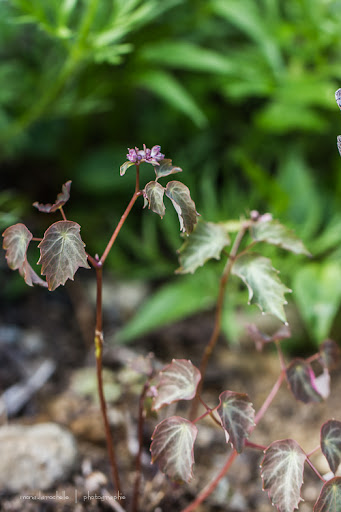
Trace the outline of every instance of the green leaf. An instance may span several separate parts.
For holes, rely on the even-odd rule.
[[[152,441],[150,449],[152,457],[152,463],[158,462],[160,470],[175,482],[189,482],[192,478],[192,466],[194,462],[193,447],[197,434],[197,428],[193,423],[181,417],[173,416],[164,420],[156,426],[152,436]]]
[[[238,453],[241,453],[243,449],[245,441],[249,436],[252,429],[255,425],[254,420],[255,412],[251,402],[247,394],[230,391],[225,391],[219,395],[220,404],[217,409],[217,412],[221,418],[221,422],[226,434],[226,442],[230,442]]]
[[[282,322],[286,323],[286,318],[283,306],[288,303],[284,297],[284,294],[292,291],[282,283],[278,277],[278,271],[273,268],[270,260],[256,253],[247,253],[237,257],[232,269],[232,273],[242,279],[247,286],[249,291],[249,303],[257,304],[264,313],[270,313],[279,318]]]
[[[149,207],[152,211],[158,214],[162,218],[165,214],[165,207],[163,201],[163,199],[165,188],[155,181],[150,181],[145,187],[143,194],[148,201]]]
[[[165,285],[151,296],[151,298],[144,302],[131,321],[118,332],[115,336],[115,342],[121,343],[128,342],[158,328],[163,327],[180,320],[194,313],[207,310],[213,306],[216,300],[218,289],[218,282],[216,273],[206,267],[193,276],[186,276]]]
[[[198,127],[204,127],[207,123],[207,118],[192,97],[182,85],[169,73],[158,70],[159,71],[148,70],[148,71],[137,76],[136,79],[137,83],[146,88],[170,104],[176,110],[180,111],[191,119]]]
[[[2,235],[4,238],[3,243],[3,247],[6,251],[6,258],[8,265],[12,270],[16,270],[21,268],[24,264],[26,260],[26,255],[29,244],[33,237],[32,233],[28,229],[24,224],[19,223],[9,227],[4,231]]]
[[[69,181],[62,185],[62,192],[58,194],[56,200],[54,204],[42,204],[37,202],[33,203],[33,206],[37,208],[40,211],[46,213],[50,213],[54,212],[60,208],[64,206],[65,203],[69,200],[70,196],[70,190],[72,181]]]
[[[123,176],[125,175],[127,169],[133,165],[135,165],[134,163],[130,161],[126,161],[125,163],[120,166],[120,175]]]
[[[190,192],[187,186],[180,182],[176,181],[169,181],[166,187],[165,192],[168,198],[171,199],[173,205],[178,215],[180,224],[180,230],[189,234],[192,232],[194,227],[197,222],[197,218],[199,215],[196,210],[195,202],[190,198]]]
[[[313,512],[336,512],[341,510],[341,477],[335,477],[330,480],[326,482],[322,488],[320,495],[314,506]]]
[[[163,370],[160,371],[156,378],[152,380],[152,384],[156,389],[157,394],[154,396],[152,409],[157,410],[164,406],[180,400],[191,400],[195,395],[198,384],[201,378],[200,372],[189,360],[179,359],[173,359],[171,364],[166,366]]]
[[[156,179],[180,172],[183,170],[179,167],[173,166],[172,161],[171,159],[165,159],[160,162],[160,165],[155,165],[154,168],[156,175]]]
[[[341,270],[339,262],[327,260],[319,263],[310,263],[299,269],[294,273],[293,286],[295,293],[295,297],[301,313],[304,319],[308,330],[315,339],[319,342],[329,336],[334,320],[338,312],[341,299],[341,288],[339,284],[341,281]]]
[[[48,284],[48,288],[51,292],[60,285],[64,285],[67,279],[74,280],[74,275],[79,267],[90,268],[87,262],[87,256],[84,248],[85,246],[80,236],[80,228],[79,224],[69,221],[60,221],[51,225],[46,231],[43,239],[38,246],[41,254],[38,263],[42,265],[41,273],[46,276]]]
[[[179,69],[187,69],[202,72],[227,75],[236,67],[231,65],[226,55],[222,55],[212,50],[184,41],[164,41],[157,45],[153,44],[147,45],[142,49],[141,56],[149,62]]]
[[[308,256],[311,256],[300,239],[288,228],[275,220],[272,220],[267,222],[257,222],[251,226],[250,231],[252,238],[256,241],[260,241],[275,245],[297,254],[304,254]]]
[[[265,455],[261,464],[261,474],[263,482],[263,489],[268,491],[269,498],[274,506],[276,506],[279,512],[292,512],[297,508],[299,503],[302,499],[300,495],[300,492],[303,481],[304,463],[306,459],[306,455],[298,444],[292,438],[273,442],[265,451]]]
[[[311,365],[302,359],[297,358],[290,363],[286,370],[286,375],[289,386],[295,398],[305,403],[315,402],[319,402],[323,399],[317,388],[315,381],[316,380],[315,375],[311,367]]]
[[[336,420],[330,420],[323,424],[321,431],[321,448],[322,452],[326,458],[330,467],[331,471],[335,474],[340,464],[341,460],[341,422]]]
[[[204,265],[207,260],[213,258],[219,260],[221,252],[224,248],[226,246],[230,244],[230,239],[226,227],[222,224],[209,222],[199,221],[192,233],[185,241],[181,248],[179,250],[179,258],[180,266],[176,273],[194,273],[197,268]]]

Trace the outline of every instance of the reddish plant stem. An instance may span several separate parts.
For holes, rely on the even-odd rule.
[[[102,316],[102,265],[98,264],[96,268],[97,288],[96,313],[95,346],[96,364],[97,376],[98,392],[101,410],[105,431],[107,447],[110,463],[113,483],[118,493],[122,493],[114,446],[109,422],[107,412],[106,402],[104,397],[102,365],[103,343]]]
[[[199,368],[201,376],[201,379],[197,388],[195,397],[193,400],[189,417],[192,421],[197,415],[197,411],[199,404],[199,397],[201,393],[207,366],[211,355],[218,339],[221,329],[222,312],[226,287],[231,271],[233,264],[235,260],[242,240],[245,234],[247,227],[243,226],[237,235],[230,253],[221,278],[220,281],[218,296],[216,306],[215,321],[213,331],[210,339],[204,351]]]
[[[211,483],[203,490],[191,504],[180,512],[191,512],[195,510],[215,489],[221,480],[229,470],[231,466],[238,454],[236,450],[233,450],[227,460],[227,461],[221,470]]]
[[[307,455],[306,461],[311,468],[321,481],[325,483],[326,481],[320,474],[313,464],[312,463]]]
[[[246,447],[258,450],[264,451],[266,448],[266,446],[265,446],[250,442],[251,441],[246,440],[245,443],[245,447]]]
[[[312,451],[307,454],[308,459],[310,457],[318,451],[319,451],[321,447],[319,446],[321,445],[319,445],[315,447]]]
[[[278,378],[266,399],[261,407],[258,411],[255,417],[255,425],[252,430],[253,430],[265,413],[269,407],[271,403],[275,397],[278,391],[279,390],[284,379],[285,374],[285,370],[282,370]]]
[[[62,206],[59,207],[59,208],[64,221],[68,220],[67,219],[66,217]]]
[[[120,231],[123,225],[133,206],[139,196],[142,195],[142,191],[139,190],[139,165],[136,164],[136,178],[135,191],[127,207],[115,229],[100,259],[100,262],[103,264],[107,257]]]
[[[143,444],[143,437],[144,415],[144,402],[147,390],[148,390],[150,383],[149,378],[145,383],[139,399],[139,404],[138,427],[138,436],[139,448],[137,453],[135,466],[136,470],[136,474],[133,493],[132,505],[131,512],[138,512],[138,504],[140,488],[141,474],[141,460]]]

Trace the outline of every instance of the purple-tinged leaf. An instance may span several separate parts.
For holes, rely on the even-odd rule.
[[[330,370],[334,369],[338,366],[340,358],[340,349],[336,342],[330,339],[326,339],[322,344],[319,351],[320,352],[321,360],[322,364]]]
[[[171,200],[176,211],[178,215],[180,224],[180,231],[186,232],[188,235],[192,232],[194,227],[197,222],[197,218],[199,215],[196,210],[195,204],[190,196],[190,192],[187,186],[180,182],[176,181],[171,181],[167,183],[166,190],[166,194]]]
[[[179,251],[179,255],[180,266],[176,273],[194,273],[197,268],[204,265],[207,260],[213,258],[220,259],[220,255],[225,246],[230,245],[230,239],[227,230],[223,224],[199,221],[192,233],[190,237],[187,238]]]
[[[175,482],[189,482],[192,478],[192,466],[194,462],[193,449],[194,444],[197,434],[197,428],[193,423],[181,417],[175,416],[166,419],[157,425],[153,433],[151,447],[152,463],[157,462],[161,471]]]
[[[335,474],[340,464],[341,460],[341,422],[336,420],[330,420],[324,423],[321,429],[321,448],[322,452],[326,458],[332,472]]]
[[[337,104],[341,111],[341,88],[339,88],[335,93],[335,99],[337,103]]]
[[[51,225],[46,231],[43,239],[38,246],[41,254],[38,263],[42,265],[41,275],[46,275],[48,284],[48,288],[51,292],[60,285],[64,285],[67,279],[73,280],[75,273],[79,267],[90,268],[87,262],[87,256],[84,248],[85,246],[80,236],[80,225],[71,221],[60,221]]]
[[[316,388],[315,382],[316,378],[310,364],[302,359],[297,358],[292,361],[286,370],[286,375],[289,386],[290,389],[296,399],[305,403],[315,402],[319,402],[323,400],[323,398]]]
[[[221,418],[221,422],[226,434],[226,442],[230,442],[238,453],[241,453],[243,449],[245,441],[249,436],[252,429],[255,425],[254,421],[255,413],[251,402],[247,394],[230,391],[225,391],[219,395],[220,404],[217,409],[217,412]]]
[[[181,359],[173,359],[171,364],[166,366],[158,375],[153,381],[153,385],[157,389],[157,394],[154,398],[153,405],[153,409],[157,410],[164,406],[179,400],[191,400],[195,395],[198,384],[201,378],[200,372],[189,360]]]
[[[255,241],[260,241],[275,245],[297,254],[304,254],[308,256],[312,256],[305,247],[302,241],[288,228],[275,220],[271,220],[266,222],[263,221],[257,222],[250,227],[250,234]]]
[[[3,243],[3,247],[6,251],[6,258],[8,265],[12,270],[16,270],[21,268],[24,264],[26,260],[26,255],[29,244],[33,237],[32,233],[28,229],[24,224],[20,223],[8,227],[2,234],[4,238]]]
[[[299,503],[302,499],[300,495],[300,492],[303,481],[304,463],[306,459],[306,455],[298,444],[292,438],[273,442],[265,451],[265,455],[261,464],[261,474],[263,482],[263,489],[268,491],[269,498],[279,512],[292,512],[297,508]]]
[[[237,258],[232,268],[232,273],[242,279],[247,286],[249,293],[249,303],[257,304],[264,313],[270,313],[279,318],[282,322],[286,323],[286,318],[283,306],[288,303],[284,297],[284,294],[292,291],[282,283],[278,277],[278,271],[273,268],[270,260],[256,253],[245,253]]]
[[[22,266],[20,267],[19,272],[22,277],[24,277],[25,282],[30,286],[37,285],[39,285],[43,287],[48,287],[48,286],[47,282],[40,278],[33,269],[29,263],[26,259]]]
[[[33,203],[33,206],[37,208],[40,211],[46,213],[51,213],[62,207],[69,200],[70,196],[70,190],[72,181],[67,181],[66,183],[62,185],[62,192],[58,194],[56,200],[54,204],[42,204],[38,202]]]
[[[292,337],[291,336],[291,331],[287,325],[283,325],[271,336],[261,332],[255,324],[250,324],[246,327],[250,336],[254,342],[257,350],[262,351],[264,345],[276,341],[278,341]]]
[[[330,376],[329,372],[327,368],[323,368],[323,372],[319,375],[315,377],[314,382],[314,386],[323,399],[325,400],[329,397],[330,393]]]
[[[125,163],[120,166],[120,176],[124,176],[127,170],[130,166],[135,165],[135,163],[130,161],[126,161]]]
[[[338,135],[337,138],[337,145],[340,156],[341,156],[341,135]]]
[[[171,159],[165,159],[161,161],[160,162],[159,166],[155,165],[154,168],[156,174],[156,178],[157,180],[162,177],[170,175],[175,173],[182,172],[182,168],[174,166]]]
[[[335,477],[330,480],[326,482],[322,488],[320,495],[314,506],[313,512],[339,512],[341,509],[341,477]]]
[[[155,181],[150,181],[145,187],[143,194],[144,198],[148,200],[149,207],[152,211],[158,214],[162,218],[165,214],[165,207],[163,201],[164,194],[165,188]]]

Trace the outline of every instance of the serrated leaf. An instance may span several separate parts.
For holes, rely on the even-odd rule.
[[[326,458],[330,467],[331,471],[335,474],[340,464],[341,460],[341,422],[336,420],[330,420],[324,423],[321,429],[321,448],[322,452]]]
[[[161,471],[175,482],[189,482],[192,478],[192,466],[194,462],[193,447],[197,434],[197,428],[193,423],[181,417],[173,416],[164,420],[157,425],[153,433],[151,447],[152,463],[157,462]]]
[[[243,449],[245,441],[249,436],[251,431],[255,424],[254,421],[255,412],[252,404],[247,394],[230,391],[225,391],[219,395],[220,404],[217,409],[217,413],[220,415],[222,425],[226,433],[226,442],[230,442],[238,453],[241,453]]]
[[[167,183],[165,191],[166,194],[171,200],[176,211],[178,215],[180,224],[180,230],[189,234],[192,232],[194,227],[197,222],[197,218],[199,215],[196,210],[195,204],[190,196],[190,192],[187,186],[180,182],[176,181],[171,181]]]
[[[318,499],[315,504],[313,512],[337,512],[341,510],[341,477],[335,477],[330,480],[324,484]]]
[[[120,166],[120,176],[124,176],[127,170],[130,166],[135,165],[134,163],[130,161],[126,161],[125,163]]]
[[[312,256],[305,247],[302,241],[297,237],[293,231],[275,220],[271,220],[266,222],[262,221],[255,223],[250,228],[250,234],[255,241],[262,241],[282,248],[297,254],[304,254],[308,256]]]
[[[87,256],[84,248],[85,246],[80,236],[80,225],[71,221],[60,221],[51,225],[46,231],[43,239],[39,245],[41,255],[38,262],[42,267],[41,274],[46,276],[48,284],[48,288],[51,292],[60,285],[64,285],[67,279],[73,280],[75,273],[79,267],[90,268],[87,262]]]
[[[177,269],[176,273],[194,273],[197,268],[204,265],[207,260],[213,258],[220,259],[220,255],[225,246],[230,245],[230,239],[227,231],[224,225],[216,223],[202,221],[197,224],[192,233],[186,240],[179,250],[179,261],[181,266]]]
[[[33,237],[32,233],[28,229],[24,224],[20,223],[10,226],[4,231],[2,235],[4,239],[3,242],[3,247],[6,251],[6,258],[8,266],[13,270],[20,269],[24,264],[26,260],[26,255],[29,244]]]
[[[51,213],[62,207],[69,199],[70,197],[70,190],[72,181],[67,181],[66,183],[62,185],[62,192],[58,194],[56,200],[54,204],[42,204],[38,202],[33,203],[33,206],[37,208],[40,211],[46,213]]]
[[[334,340],[328,339],[322,343],[319,351],[321,356],[322,364],[328,368],[329,370],[334,369],[338,366],[340,358],[340,348]]]
[[[263,482],[263,489],[268,491],[268,495],[274,506],[276,506],[278,511],[283,512],[292,512],[297,508],[299,503],[302,499],[300,496],[300,491],[303,481],[304,463],[306,459],[306,455],[298,444],[292,438],[273,442],[265,451],[265,455],[261,464],[261,474]]]
[[[283,306],[288,303],[284,297],[285,293],[292,292],[280,280],[278,276],[278,271],[273,268],[270,260],[256,253],[247,253],[237,257],[232,269],[232,273],[242,279],[247,286],[249,291],[249,303],[257,304],[264,313],[270,313],[279,318],[282,322],[286,323],[286,318]]]
[[[320,402],[323,398],[318,391],[315,384],[315,376],[310,364],[302,359],[297,358],[292,361],[286,370],[286,375],[289,387],[295,398],[305,403],[316,402]]]
[[[159,165],[155,165],[154,168],[156,175],[156,179],[176,173],[181,172],[183,170],[179,167],[174,166],[171,159],[165,159],[161,161]]]
[[[153,410],[158,410],[163,406],[179,400],[191,400],[195,395],[197,387],[201,377],[200,371],[188,360],[180,359],[173,359],[171,364],[166,366],[153,381],[153,385],[157,389],[157,394],[154,398],[153,403]]]
[[[163,201],[164,194],[165,188],[155,181],[150,181],[145,187],[143,195],[145,199],[147,199],[149,207],[152,211],[158,214],[162,218],[165,214],[165,207]]]

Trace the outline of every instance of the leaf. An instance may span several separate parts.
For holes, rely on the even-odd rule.
[[[196,126],[201,127],[201,128],[207,124],[207,118],[192,96],[172,74],[161,70],[147,70],[135,77],[137,85],[144,87],[170,104],[171,107],[181,112],[190,118]]]
[[[304,254],[308,256],[312,256],[305,247],[302,241],[288,228],[275,220],[269,220],[271,221],[264,222],[260,221],[252,225],[250,229],[250,234],[255,241],[262,241],[277,246],[297,254]]]
[[[310,364],[302,359],[297,358],[290,363],[286,370],[286,376],[291,391],[296,399],[306,403],[322,401],[322,397],[318,391],[315,384],[315,376]]]
[[[330,480],[323,485],[320,495],[314,506],[313,512],[338,512],[341,508],[341,477],[335,477]]]
[[[172,161],[171,159],[165,159],[160,162],[160,165],[155,165],[154,168],[156,175],[156,179],[180,172],[182,172],[182,168],[173,166]]]
[[[25,282],[30,286],[32,286],[35,284],[45,287],[49,287],[48,286],[47,282],[43,280],[38,276],[29,263],[26,259],[21,268],[20,266],[19,272],[24,278]]]
[[[184,274],[187,273],[194,273],[197,268],[204,265],[207,260],[213,258],[220,259],[220,254],[224,247],[230,244],[230,239],[227,230],[224,225],[216,223],[202,221],[197,224],[190,237],[188,237],[178,252],[180,254],[179,259],[181,267],[175,272]]]
[[[56,200],[54,204],[42,204],[37,202],[33,203],[33,206],[37,208],[40,211],[46,213],[51,213],[62,207],[69,199],[70,197],[70,190],[72,181],[67,181],[66,183],[62,185],[62,192],[58,194]]]
[[[153,379],[153,384],[156,388],[158,394],[154,397],[152,410],[158,410],[163,406],[179,400],[191,400],[195,395],[198,384],[201,378],[200,372],[189,360],[179,359],[173,359],[171,364],[166,366],[163,370],[160,371],[156,379]]]
[[[120,166],[120,176],[124,176],[126,172],[127,169],[133,165],[135,165],[135,163],[130,161],[126,161],[125,163]]]
[[[287,325],[283,325],[271,336],[261,332],[255,324],[250,324],[246,327],[250,336],[254,342],[257,350],[262,351],[264,345],[276,341],[278,341],[292,337],[291,336],[291,331]]]
[[[29,244],[33,237],[32,233],[28,229],[24,224],[19,223],[9,227],[4,231],[2,235],[4,238],[3,243],[3,247],[6,251],[6,258],[8,265],[12,270],[16,270],[21,268],[24,264],[26,260],[26,255]]]
[[[192,478],[192,466],[194,462],[193,447],[197,434],[197,429],[195,425],[182,417],[173,416],[164,420],[156,426],[152,436],[152,441],[150,449],[152,457],[152,463],[158,462],[159,467],[162,472],[166,473],[168,477],[177,482],[189,482]]]
[[[87,256],[84,248],[85,246],[80,236],[80,228],[79,224],[69,221],[60,221],[51,225],[45,232],[44,237],[39,246],[41,254],[38,263],[42,265],[41,273],[46,276],[48,284],[48,288],[51,292],[60,285],[64,285],[67,279],[73,280],[75,273],[79,267],[90,268],[87,262]]]
[[[286,318],[283,306],[288,303],[284,297],[284,294],[292,291],[282,283],[278,277],[278,271],[273,268],[270,260],[256,253],[248,253],[238,256],[232,268],[232,273],[242,279],[247,286],[249,291],[249,303],[256,303],[264,313],[271,313],[286,324]]]
[[[147,183],[143,192],[144,197],[148,200],[149,208],[154,212],[158,214],[162,218],[165,214],[165,207],[163,201],[164,194],[165,188],[155,181],[150,181],[152,182]]]
[[[270,499],[280,512],[291,512],[298,507],[299,502],[303,499],[300,496],[300,491],[303,481],[304,463],[306,459],[306,455],[298,444],[292,438],[273,442],[265,451],[265,455],[261,464],[261,474],[263,482],[263,489],[268,491],[268,495]]]
[[[330,467],[331,471],[335,474],[340,464],[341,460],[341,422],[336,420],[330,420],[323,424],[321,431],[321,448],[322,452],[326,458]]]
[[[338,135],[337,138],[337,145],[340,156],[341,156],[341,135]]]
[[[176,181],[171,181],[167,183],[166,190],[166,194],[171,200],[176,211],[178,215],[180,224],[180,230],[189,234],[192,232],[194,227],[197,222],[197,217],[199,214],[197,213],[194,201],[190,198],[190,192],[187,186],[180,182]]]
[[[325,401],[329,396],[330,394],[330,376],[329,372],[327,368],[323,368],[323,372],[319,375],[315,377],[314,382],[314,386],[316,390],[321,396]]]
[[[340,348],[334,340],[328,339],[322,343],[319,352],[320,352],[321,360],[323,365],[330,370],[334,369],[338,366],[340,358]]]
[[[220,404],[217,409],[217,411],[221,419],[222,425],[226,433],[226,442],[230,442],[238,453],[241,453],[243,449],[245,440],[249,437],[252,429],[255,425],[254,420],[255,412],[251,402],[247,394],[230,391],[225,391],[219,395]]]

